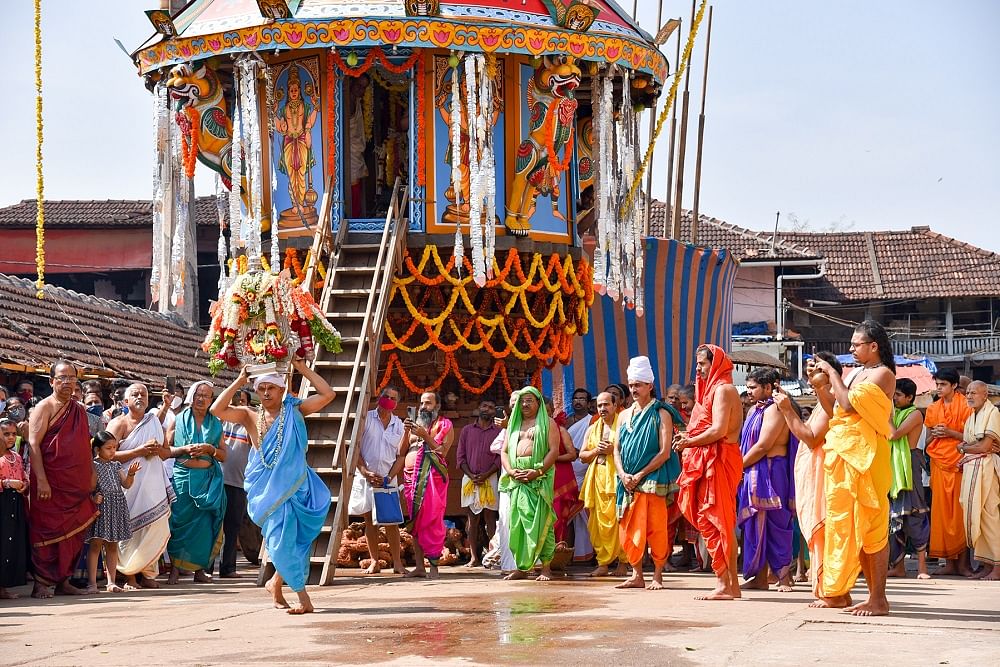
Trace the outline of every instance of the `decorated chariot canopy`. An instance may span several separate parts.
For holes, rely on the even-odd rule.
[[[184,297],[184,238],[194,171],[199,164],[215,173],[219,218],[220,297],[207,347],[219,363],[233,366],[249,357],[262,362],[312,354],[312,337],[329,350],[337,347],[337,332],[312,306],[300,267],[311,259],[295,255],[322,229],[381,232],[394,214],[420,237],[394,286],[392,302],[409,325],[396,331],[390,321],[387,346],[402,356],[433,348],[451,355],[460,343],[472,353],[485,348],[496,361],[512,354],[535,370],[567,363],[572,337],[584,334],[595,292],[644,313],[642,216],[645,197],[640,185],[651,151],[639,135],[640,115],[654,106],[667,81],[668,63],[658,49],[677,22],[670,22],[653,38],[611,0],[403,0],[193,0],[176,12],[147,11],[156,33],[132,55],[153,96],[154,155],[154,295],[175,304]],[[703,0],[680,65],[682,70],[706,4]],[[405,213],[394,213],[395,192],[405,191]],[[542,247],[497,240],[505,235],[548,245]],[[438,334],[444,324],[457,336],[454,341]],[[451,307],[435,296],[447,286]],[[670,79],[672,101],[679,76]],[[473,328],[483,343],[470,342]]]
[[[562,54],[586,61],[614,63],[652,76],[653,81],[661,84],[667,74],[667,62],[648,35],[613,0],[463,0],[459,2],[425,0],[193,0],[173,17],[161,12],[151,17],[159,31],[133,54],[141,73],[213,56],[277,49],[286,50],[351,47],[436,48],[488,53],[514,53],[527,55]]]

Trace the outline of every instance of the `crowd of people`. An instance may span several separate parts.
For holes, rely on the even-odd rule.
[[[441,398],[426,392],[405,420],[395,416],[401,392],[387,386],[367,416],[349,512],[364,517],[370,562],[364,573],[380,571],[378,524],[385,526],[394,571],[409,576],[437,576],[437,559],[445,548],[448,452],[457,439],[456,465],[462,474],[461,495],[471,555],[467,566],[497,568],[509,579],[523,579],[538,568],[537,580],[548,581],[558,545],[597,560],[592,575],[625,577],[617,587],[663,588],[663,573],[683,566],[710,567],[717,585],[704,599],[729,600],[753,589],[791,591],[795,582],[810,581],[816,607],[847,608],[857,615],[887,614],[886,577],[906,575],[905,556],[916,556],[918,577],[929,578],[928,559],[946,559],[937,574],[1000,579],[1000,414],[988,399],[985,383],[973,382],[963,389],[956,371],[943,369],[935,375],[938,397],[924,415],[913,406],[917,391],[913,380],[896,377],[891,344],[883,327],[870,320],[856,329],[850,345],[858,367],[846,377],[835,355],[821,351],[810,361],[809,376],[817,406],[807,413],[783,390],[776,370],[760,367],[749,373],[742,397],[733,384],[733,364],[722,349],[708,344],[697,348],[697,382],[690,388],[671,384],[660,401],[648,358],[634,357],[627,368],[628,386],[611,385],[595,397],[585,388],[576,389],[566,412],[553,415],[551,402],[532,386],[511,395],[508,415],[493,400],[483,400],[456,440],[452,422],[441,414]],[[410,518],[417,556],[415,569],[404,571],[396,520],[378,521],[377,494],[394,492],[398,474],[402,474],[401,496]],[[867,600],[855,605],[849,592],[862,571],[870,593]],[[923,487],[924,472],[930,468],[930,490]],[[653,566],[647,583],[644,565]]]
[[[112,408],[105,409],[103,389],[97,380],[80,384],[75,366],[61,359],[50,367],[51,395],[34,401],[32,382],[19,383],[16,401],[0,390],[0,435],[4,448],[0,461],[0,598],[17,598],[12,589],[33,580],[33,598],[97,593],[101,560],[107,593],[159,587],[160,566],[170,567],[166,584],[177,584],[183,572],[192,575],[195,582],[210,583],[217,562],[221,578],[237,578],[236,549],[247,515],[258,527],[276,572],[267,585],[275,600],[295,614],[314,610],[305,589],[309,549],[323,526],[330,504],[330,491],[306,465],[304,416],[323,408],[335,397],[331,387],[298,359],[292,364],[318,391],[303,401],[285,394],[285,376],[270,374],[253,379],[260,408],[250,407],[247,370],[216,398],[212,382],[196,381],[185,392],[180,383],[164,391],[160,406],[151,409],[148,388],[140,382],[114,389]],[[294,609],[282,598],[283,582],[300,597]],[[258,551],[241,544],[247,559],[256,560]]]
[[[817,607],[845,608],[857,615],[887,614],[886,576],[906,576],[906,554],[916,556],[918,577],[929,578],[928,559],[945,559],[937,574],[1000,580],[1000,416],[981,381],[962,386],[954,370],[936,372],[937,400],[923,414],[914,407],[916,385],[896,376],[890,340],[879,323],[867,321],[855,329],[850,345],[857,367],[846,378],[835,355],[819,352],[810,361],[809,378],[817,403],[808,415],[783,391],[777,371],[759,367],[748,374],[742,398],[733,383],[733,364],[723,349],[709,344],[697,348],[694,386],[670,385],[660,400],[649,359],[630,359],[627,386],[611,385],[595,396],[581,387],[560,414],[535,386],[517,389],[505,405],[482,399],[471,422],[458,432],[436,393],[424,393],[401,420],[400,390],[385,386],[365,419],[347,513],[364,519],[371,575],[386,566],[407,577],[436,577],[446,539],[450,449],[461,475],[460,497],[471,556],[466,566],[499,569],[506,579],[550,580],[558,549],[596,561],[591,576],[619,576],[618,588],[662,589],[664,571],[703,567],[715,573],[715,588],[700,599],[731,601],[747,590],[789,590],[808,577]],[[207,380],[163,392],[161,405],[152,409],[145,384],[120,388],[108,410],[99,383],[79,383],[73,365],[60,360],[50,367],[51,396],[34,401],[30,381],[11,395],[0,388],[2,515],[0,523],[1,598],[33,578],[33,596],[96,593],[102,559],[107,592],[159,587],[160,566],[169,564],[168,585],[187,572],[198,582],[210,582],[217,561],[220,577],[236,577],[236,547],[245,515],[258,525],[276,574],[266,584],[276,606],[301,614],[314,609],[306,591],[311,546],[329,514],[330,491],[306,462],[305,416],[321,409],[335,397],[327,382],[299,361],[294,366],[317,390],[303,401],[286,392],[284,377],[270,374],[252,381],[260,406],[253,408],[246,370],[218,396]],[[416,563],[407,571],[401,556],[400,525],[407,521]],[[850,593],[862,571],[869,597],[856,605]],[[286,582],[298,596],[298,606],[290,608],[281,591]],[[389,559],[380,561],[380,528],[388,539]],[[73,584],[78,567],[84,571],[84,586]]]

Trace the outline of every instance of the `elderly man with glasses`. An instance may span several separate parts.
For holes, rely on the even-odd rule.
[[[96,485],[96,474],[92,462],[87,415],[83,406],[72,398],[78,380],[75,367],[67,361],[59,360],[50,367],[50,379],[54,393],[37,404],[31,416],[29,427],[30,467],[29,537],[32,548],[32,560],[35,583],[32,595],[39,598],[52,598],[56,586],[62,594],[83,594],[82,590],[71,585],[68,580],[73,571],[89,527],[97,515],[97,508],[90,494]]]

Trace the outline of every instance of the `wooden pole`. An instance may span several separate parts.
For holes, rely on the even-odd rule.
[[[672,212],[672,232],[677,234],[673,237],[677,239],[680,235],[681,221],[681,213],[684,179],[684,168],[686,148],[686,140],[688,124],[689,92],[689,84],[691,68],[690,60],[685,73],[685,85],[682,103],[680,137],[678,151],[678,164],[676,178],[676,188],[674,198],[674,208]],[[691,24],[693,29],[697,0],[692,0]]]
[[[713,6],[709,6],[708,13],[708,21],[704,68],[696,153],[695,180],[692,212],[691,243],[697,245],[699,230],[699,209],[703,151],[703,144],[705,125],[705,110],[707,91],[707,87],[713,11]]]
[[[646,186],[644,215],[643,236],[647,238],[650,234],[651,209],[652,195],[652,175],[653,169],[651,165],[646,174]],[[649,110],[649,130],[648,145],[652,146],[655,139],[655,132],[657,101],[655,98],[652,105]],[[656,24],[658,31],[661,24],[663,0],[659,0],[657,19]]]
[[[672,116],[670,126],[670,136],[668,150],[668,163],[667,167],[665,200],[667,208],[667,213],[664,225],[665,238],[679,238],[679,229],[674,230],[672,211],[673,211],[672,198],[673,181],[675,157],[675,148],[677,132],[677,105],[675,102],[672,107]],[[674,65],[675,71],[679,66],[681,47],[681,39],[682,31],[680,26],[677,31],[677,41]]]

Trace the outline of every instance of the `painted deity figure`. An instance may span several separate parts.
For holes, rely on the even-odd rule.
[[[562,217],[554,205],[559,196],[559,181],[571,158],[577,103],[574,93],[580,82],[581,72],[573,56],[545,56],[529,82],[527,94],[530,117],[528,138],[521,143],[517,150],[514,178],[507,207],[505,226],[513,235],[526,235],[530,229],[530,219],[535,212],[536,199],[539,194],[551,197],[555,216]],[[564,149],[563,159],[557,154]]]
[[[275,107],[272,111],[275,129],[281,136],[280,158],[277,169],[287,176],[287,187],[291,207],[281,213],[281,219],[291,218],[313,224],[318,217],[314,206],[318,196],[312,185],[311,172],[316,163],[312,145],[312,130],[317,120],[320,108],[318,91],[309,82],[303,87],[299,67],[293,64],[289,69],[286,88],[277,90]]]

